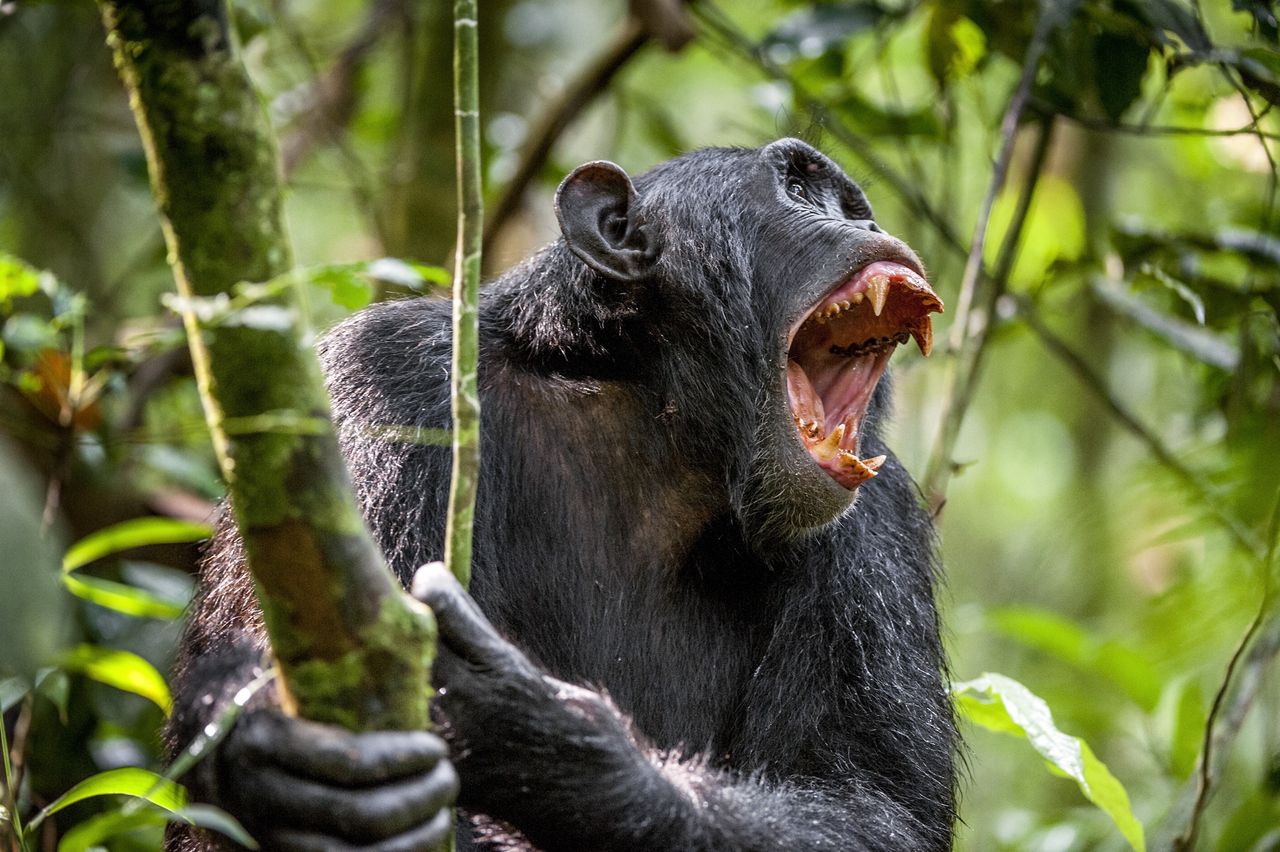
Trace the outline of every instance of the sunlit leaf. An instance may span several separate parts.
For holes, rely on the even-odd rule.
[[[74,804],[87,799],[107,795],[122,795],[142,799],[171,813],[176,813],[186,805],[187,799],[186,793],[180,784],[148,770],[134,767],[127,767],[105,771],[78,783],[43,809],[29,824],[29,830],[33,830],[44,819]]]
[[[357,310],[369,304],[373,294],[372,286],[363,273],[371,265],[360,264],[336,264],[305,270],[300,273],[309,283],[327,289],[334,303],[349,310]]]
[[[108,555],[124,550],[155,544],[195,542],[208,537],[213,533],[210,525],[165,518],[153,517],[129,520],[99,530],[81,539],[70,547],[63,559],[63,572],[70,572]]]
[[[89,645],[81,645],[70,652],[63,658],[62,667],[68,671],[79,672],[92,679],[108,685],[143,697],[160,707],[167,715],[170,711],[172,702],[170,692],[164,679],[152,665],[140,656],[126,651],[110,649]]]
[[[167,812],[151,808],[146,808],[141,810],[129,811],[114,810],[99,814],[72,826],[60,839],[57,848],[57,852],[87,852],[92,849],[103,849],[105,841],[136,829],[149,826],[161,827],[168,822]]]
[[[1019,249],[1011,275],[1013,282],[1026,287],[1042,283],[1055,262],[1079,258],[1085,248],[1085,219],[1083,206],[1075,189],[1066,181],[1053,175],[1043,175],[1038,182],[1022,231]],[[994,266],[1013,220],[1022,187],[1010,184],[1001,192],[992,208],[985,253],[988,263]]]
[[[101,578],[65,572],[62,577],[64,586],[73,594],[82,599],[130,616],[164,619],[172,619],[181,615],[186,604],[163,599],[147,591],[128,585]]]
[[[112,811],[98,815],[74,826],[62,837],[57,848],[59,852],[84,852],[102,845],[104,841],[141,827],[150,826],[161,826],[169,822],[182,822],[218,832],[232,839],[241,846],[255,850],[259,846],[234,817],[219,809],[204,804],[190,804],[171,810],[162,810],[149,806],[139,810],[127,811]]]
[[[40,272],[23,261],[11,255],[0,252],[0,305],[6,305],[12,298],[28,296],[37,292],[40,287]]]
[[[952,684],[952,690],[962,717],[991,730],[1025,738],[1050,765],[1074,780],[1084,795],[1112,819],[1132,848],[1141,852],[1145,849],[1144,828],[1133,813],[1127,792],[1083,740],[1064,733],[1055,726],[1050,709],[1046,703],[1017,681],[997,673],[985,673],[974,680]]]

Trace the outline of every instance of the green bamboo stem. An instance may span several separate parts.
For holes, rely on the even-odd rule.
[[[451,391],[453,426],[453,463],[446,534],[446,566],[465,585],[469,580],[471,568],[472,534],[479,467],[480,437],[480,406],[477,377],[478,343],[478,297],[483,233],[478,92],[478,29],[476,0],[456,0],[454,7],[454,91],[458,209],[456,261],[453,288],[453,341]]]

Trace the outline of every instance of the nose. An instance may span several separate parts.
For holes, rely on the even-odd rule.
[[[854,228],[871,231],[877,233],[883,233],[882,229],[878,226],[874,220],[870,219],[858,219],[849,221]]]

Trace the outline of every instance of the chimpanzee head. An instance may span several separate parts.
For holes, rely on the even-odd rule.
[[[866,452],[883,394],[874,393],[895,347],[913,338],[927,356],[932,338],[930,313],[943,309],[909,246],[879,229],[862,190],[830,160],[801,140],[783,139],[757,150],[707,149],[672,160],[632,181],[612,162],[587,163],[564,180],[557,195],[557,211],[567,247],[591,270],[592,285],[636,293],[636,314],[650,341],[648,383],[675,413],[671,423],[692,459],[709,460],[725,475],[726,493],[745,528],[762,537],[790,537],[829,523],[853,506],[858,488],[876,477],[886,457]]]

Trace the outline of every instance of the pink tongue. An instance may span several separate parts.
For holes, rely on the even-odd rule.
[[[824,423],[824,407],[821,397],[817,394],[804,370],[795,361],[787,360],[787,383],[792,412],[803,421],[815,421],[820,425]]]

